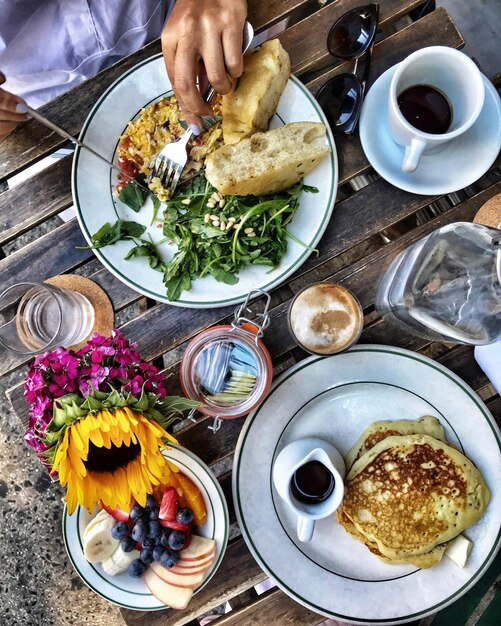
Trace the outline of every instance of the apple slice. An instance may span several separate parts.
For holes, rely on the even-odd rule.
[[[201,569],[207,569],[213,562],[215,557],[215,553],[205,559],[201,559],[197,561],[185,561],[179,560],[173,568],[170,569],[175,570],[179,569],[185,571],[195,571]]]
[[[198,573],[199,572],[206,571],[212,566],[213,558],[200,566],[194,567],[180,567],[176,564],[174,567],[170,568],[170,571],[183,575],[190,574]]]
[[[209,556],[213,552],[215,552],[216,545],[214,539],[210,539],[196,535],[193,535],[190,543],[188,547],[180,551],[180,560],[189,561],[204,559]]]
[[[157,599],[173,609],[181,610],[186,608],[193,594],[193,590],[189,588],[183,588],[171,585],[158,577],[150,566],[145,569],[144,579],[147,586],[150,591]]]
[[[198,572],[182,574],[174,573],[171,570],[164,567],[158,562],[152,562],[150,567],[158,577],[170,584],[177,587],[194,589],[200,585],[205,575],[205,569]]]

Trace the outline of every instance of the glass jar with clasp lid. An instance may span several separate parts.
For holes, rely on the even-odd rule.
[[[482,345],[492,343],[501,337],[501,230],[469,222],[457,222],[439,228],[405,250],[396,257],[384,275],[376,296],[376,307],[379,312],[426,338],[473,345]]]
[[[269,316],[268,312],[271,298],[266,292],[257,289],[250,292],[244,302],[235,311],[234,319],[231,324],[214,326],[202,332],[190,341],[183,356],[180,371],[181,385],[186,396],[201,403],[197,410],[206,415],[214,417],[214,423],[210,428],[215,432],[221,427],[221,420],[236,418],[248,413],[257,407],[267,394],[271,385],[273,369],[269,353],[261,339],[265,328],[269,325]],[[257,314],[252,321],[246,316],[250,313],[249,301],[258,294],[265,298],[264,312]]]

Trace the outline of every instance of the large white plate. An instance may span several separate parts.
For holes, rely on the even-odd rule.
[[[392,347],[360,345],[345,353],[328,358],[311,357],[291,368],[278,379],[263,404],[246,421],[238,442],[233,474],[234,501],[241,530],[249,548],[263,569],[295,600],[315,611],[341,620],[361,624],[399,624],[418,619],[437,611],[456,600],[478,581],[495,557],[501,541],[501,474],[500,433],[491,415],[476,394],[454,374],[439,364],[416,353]],[[295,520],[272,486],[271,471],[275,457],[285,445],[301,437],[318,436],[334,444],[344,456],[368,425],[376,420],[420,418],[424,415],[436,415],[445,429],[447,438],[477,465],[491,490],[491,500],[483,517],[464,533],[473,541],[473,549],[465,568],[461,569],[447,558],[431,569],[419,570],[411,566],[390,565],[380,562],[369,550],[346,533],[333,517],[317,522],[312,543],[298,543],[295,533]]]
[[[109,160],[117,162],[116,151],[119,137],[124,131],[129,121],[137,117],[141,109],[161,97],[172,93],[166,73],[162,55],[157,55],[130,69],[103,94],[90,113],[81,131],[80,138]],[[295,77],[291,77],[282,95],[276,112],[269,126],[273,128],[292,121],[309,121],[322,122],[326,125],[328,141],[332,151],[315,170],[305,177],[305,183],[319,188],[319,194],[304,193],[300,199],[300,207],[288,228],[293,235],[309,247],[314,248],[322,236],[333,210],[337,188],[338,170],[335,143],[328,124],[321,109],[312,95]],[[119,217],[144,224],[155,241],[163,239],[161,228],[149,227],[153,209],[150,199],[138,214],[112,197],[112,187],[116,181],[116,173],[90,153],[77,147],[74,158],[72,178],[73,198],[82,232],[90,244],[92,235],[106,222],[114,223]],[[240,272],[238,285],[228,285],[218,282],[210,276],[195,280],[190,291],[182,293],[180,299],[169,304],[197,308],[214,308],[242,302],[250,290],[256,288],[271,289],[281,283],[303,263],[311,251],[289,238],[287,251],[278,268],[270,272],[267,267],[251,266]],[[162,274],[149,268],[147,259],[123,260],[133,243],[129,241],[123,241],[94,251],[103,264],[117,277],[133,289],[158,301],[168,302]],[[168,261],[175,252],[175,246],[164,243],[160,247],[163,258]]]
[[[116,576],[111,576],[104,572],[100,563],[90,563],[84,558],[82,539],[83,533],[92,516],[84,509],[80,507],[70,516],[65,508],[63,516],[63,535],[67,552],[74,568],[85,583],[94,591],[107,600],[122,607],[135,610],[148,611],[165,609],[166,605],[161,602],[151,594],[142,579],[133,579],[126,572]],[[197,530],[197,534],[214,539],[216,543],[216,557],[205,578],[195,592],[197,592],[205,586],[216,572],[222,560],[228,540],[229,518],[225,497],[217,480],[210,470],[201,460],[188,450],[180,446],[170,444],[165,456],[179,467],[181,471],[195,483],[203,495],[207,509],[208,518],[204,526]]]

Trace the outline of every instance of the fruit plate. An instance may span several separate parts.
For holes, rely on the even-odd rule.
[[[116,576],[111,576],[105,573],[100,563],[90,563],[84,558],[82,537],[85,528],[92,517],[85,509],[79,507],[72,515],[68,515],[65,507],[63,515],[63,536],[67,552],[74,568],[85,583],[94,591],[107,600],[121,607],[134,610],[149,611],[164,609],[167,607],[150,593],[143,579],[132,579],[126,572]],[[170,444],[164,456],[178,466],[180,470],[194,482],[203,495],[207,509],[207,521],[202,528],[197,529],[196,534],[214,539],[216,543],[216,556],[203,581],[195,591],[195,593],[204,587],[216,572],[222,560],[228,540],[229,519],[226,501],[218,481],[208,467],[190,451],[180,446]]]
[[[122,241],[93,251],[99,260],[120,280],[133,289],[155,300],[178,306],[197,308],[214,308],[232,305],[243,301],[251,289],[259,288],[269,290],[280,284],[305,261],[320,239],[329,222],[334,206],[337,188],[338,168],[334,139],[321,109],[313,96],[297,78],[290,77],[270,124],[270,128],[296,121],[323,122],[327,128],[327,139],[332,153],[304,178],[305,184],[317,187],[318,193],[302,193],[298,210],[288,227],[292,236],[288,240],[288,250],[276,269],[266,266],[250,265],[239,273],[239,282],[233,286],[219,282],[210,276],[194,280],[190,291],[184,291],[176,302],[168,301],[162,273],[151,269],[146,258],[124,259],[134,242]],[[107,159],[117,164],[118,140],[130,121],[138,116],[142,108],[161,98],[172,94],[161,53],[144,61],[123,74],[98,100],[84,124],[79,137]],[[118,218],[138,222],[148,227],[146,233],[155,242],[164,241],[162,230],[150,225],[154,211],[151,196],[138,214],[114,198],[112,191],[116,182],[116,174],[89,152],[76,147],[72,175],[73,198],[80,226],[87,241],[91,244],[91,236],[107,222],[114,223]],[[169,261],[173,256],[176,246],[165,241],[158,246],[163,259]]]
[[[358,624],[403,624],[436,612],[455,601],[478,581],[494,559],[501,543],[501,452],[501,436],[492,416],[477,395],[457,376],[438,363],[413,352],[389,346],[360,345],[347,352],[329,358],[311,357],[294,366],[278,378],[264,402],[246,421],[237,444],[233,473],[233,494],[239,526],[250,550],[260,565],[285,593],[312,610],[336,619]],[[409,565],[389,565],[381,562],[362,544],[351,538],[332,516],[316,523],[311,543],[300,543],[297,539],[295,518],[272,486],[273,461],[286,444],[304,437],[319,437],[331,443],[345,456],[369,424],[377,420],[416,419],[425,415],[435,415],[444,427],[447,439],[475,463],[484,477],[491,492],[491,500],[482,518],[463,533],[474,543],[466,567],[462,570],[446,557],[434,568],[421,570]]]

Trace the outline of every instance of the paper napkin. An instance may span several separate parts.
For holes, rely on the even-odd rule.
[[[476,346],[474,350],[474,355],[477,362],[495,388],[497,392],[501,394],[501,339],[488,345]]]

